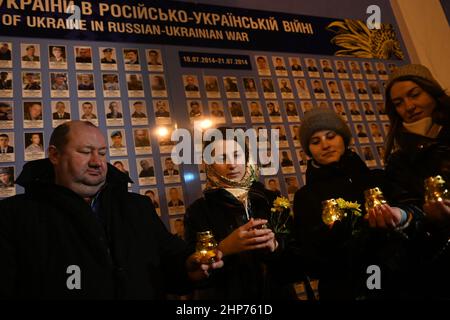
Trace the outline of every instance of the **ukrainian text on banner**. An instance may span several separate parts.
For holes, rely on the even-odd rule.
[[[329,18],[208,5],[169,1],[150,1],[146,0],[135,2],[120,0],[83,1],[79,0],[0,0],[0,36],[31,36],[47,38],[67,38],[83,40],[152,43],[266,51],[297,52],[326,55],[348,55],[369,58],[391,59],[403,57],[395,32],[391,25],[384,25],[378,30],[369,30],[363,21],[339,20]]]

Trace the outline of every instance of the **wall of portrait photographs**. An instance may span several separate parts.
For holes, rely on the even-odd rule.
[[[239,54],[251,56],[252,70],[181,68],[178,51],[194,49],[180,47],[136,44],[17,38],[3,37],[0,42],[0,198],[23,192],[22,188],[12,184],[26,161],[44,158],[52,129],[62,123],[75,119],[90,121],[99,127],[108,139],[110,163],[129,175],[134,182],[129,189],[152,198],[158,213],[174,233],[182,234],[182,220],[186,207],[201,195],[206,179],[202,165],[188,164],[176,165],[170,156],[174,143],[169,139],[173,128],[192,128],[194,120],[207,117],[216,125],[222,125],[261,129],[280,129],[280,171],[275,174],[264,170],[261,179],[269,189],[278,190],[292,200],[295,191],[305,183],[306,157],[300,145],[298,133],[304,113],[311,108],[322,107],[332,108],[349,124],[354,137],[351,146],[373,168],[383,166],[384,140],[390,125],[384,112],[383,85],[389,74],[399,62],[377,60],[234,50]],[[231,50],[195,48],[200,52],[227,53]],[[156,135],[154,130],[163,125],[169,132],[163,137]]]

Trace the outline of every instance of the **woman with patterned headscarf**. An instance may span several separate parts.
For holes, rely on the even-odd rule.
[[[250,162],[248,148],[240,139],[227,139],[226,134],[227,128],[219,128],[222,138],[217,138],[206,144],[205,148],[211,150],[212,161],[206,165],[207,184],[202,198],[195,201],[187,210],[185,217],[185,239],[194,248],[197,232],[211,231],[218,243],[218,249],[224,253],[225,266],[222,271],[212,273],[203,286],[196,291],[196,298],[203,299],[271,299],[293,297],[295,294],[292,287],[283,287],[276,278],[284,272],[274,272],[283,254],[284,241],[275,235],[273,231],[266,226],[273,202],[277,196],[275,192],[265,189],[263,185],[257,181],[258,177],[258,167]]]

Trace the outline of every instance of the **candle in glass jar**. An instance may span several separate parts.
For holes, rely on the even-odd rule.
[[[197,235],[196,251],[200,256],[201,263],[210,264],[215,262],[217,243],[211,231],[205,231],[203,232],[198,232]]]
[[[426,178],[424,183],[425,185],[425,202],[436,201],[443,201],[444,199],[448,199],[450,198],[450,194],[448,190],[445,186],[445,182],[443,178],[439,175],[436,175],[438,176]]]
[[[339,207],[335,199],[330,199],[322,202],[322,219],[323,221],[326,225],[331,227],[334,223],[336,221],[338,221],[342,219],[344,215],[342,211]]]
[[[369,189],[365,191],[364,190],[365,202],[365,209],[367,213],[369,210],[374,208],[383,204],[386,204],[387,202],[384,198],[384,196],[380,188],[376,187],[375,188]]]

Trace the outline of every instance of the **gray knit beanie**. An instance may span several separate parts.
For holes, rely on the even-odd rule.
[[[332,130],[341,136],[343,139],[346,147],[348,146],[352,136],[351,132],[344,120],[332,110],[327,108],[315,108],[305,113],[304,119],[301,125],[300,130],[300,136],[301,144],[305,152],[310,156],[309,143],[311,137],[315,132],[323,130]]]
[[[387,82],[385,88],[390,88],[394,82],[398,79],[403,77],[414,76],[422,78],[427,80],[437,85],[440,89],[441,87],[437,80],[433,76],[429,69],[423,65],[419,64],[409,64],[402,66],[398,67],[392,74],[390,74]]]

